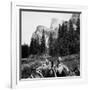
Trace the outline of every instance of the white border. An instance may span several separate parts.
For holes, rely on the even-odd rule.
[[[55,4],[53,5],[49,4],[47,5],[34,3],[18,2],[12,2],[11,5],[11,39],[12,37],[11,42],[11,55],[12,53],[11,58],[11,86],[12,88],[29,87],[49,86],[58,85],[76,84],[85,83],[87,82],[87,60],[86,56],[87,57],[86,53],[85,53],[87,49],[84,47],[88,47],[86,46],[87,40],[86,41],[87,34],[86,36],[87,28],[86,30],[87,26],[87,7],[85,6],[81,6],[65,5],[55,5]],[[20,8],[27,9],[36,9],[47,10],[51,10],[68,11],[73,11],[80,12],[82,13],[80,18],[81,18],[81,34],[80,38],[81,38],[80,46],[81,44],[80,49],[81,49],[80,54],[81,52],[80,56],[81,64],[83,64],[79,66],[81,66],[81,77],[77,78],[64,78],[56,79],[58,78],[50,79],[40,79],[42,80],[34,79],[29,81],[21,80],[20,82],[19,77],[19,32],[20,34],[19,29],[19,10]]]

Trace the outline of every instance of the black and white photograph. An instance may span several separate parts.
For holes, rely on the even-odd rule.
[[[27,79],[42,78],[53,78],[58,77],[56,78],[63,77],[74,77],[74,76],[78,77],[81,75],[80,66],[80,44],[80,18],[81,12],[67,11],[46,10],[32,9],[20,9],[20,31],[20,73],[20,79],[24,79],[29,80]]]

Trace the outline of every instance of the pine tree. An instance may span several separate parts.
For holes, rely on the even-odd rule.
[[[80,33],[80,18],[79,16],[76,24],[77,28],[76,32],[77,31],[79,35]]]
[[[21,54],[22,58],[27,58],[29,54],[28,48],[29,49],[28,45],[24,44],[24,46],[23,44],[21,48],[22,52],[22,56]]]
[[[35,42],[33,38],[32,37],[29,50],[29,54],[35,54],[34,45],[35,47],[34,43],[35,45],[34,41]]]
[[[31,54],[35,55],[39,53],[40,52],[39,49],[40,46],[38,40],[33,38],[32,37],[29,50],[29,54]]]
[[[62,34],[61,25],[59,23],[58,35],[58,42],[59,40],[62,36]]]
[[[68,24],[67,23],[69,22],[66,21],[64,22],[63,22],[62,26],[59,25],[58,38],[58,48],[57,46],[58,50],[58,55],[62,56],[67,55],[69,54],[68,45],[68,32],[67,28],[68,30],[67,26]]]
[[[57,55],[60,55],[61,41],[62,35],[62,29],[60,28],[62,28],[60,24],[59,23],[58,35],[57,41],[56,46],[57,44]]]
[[[77,25],[76,34],[75,36],[77,37],[75,37],[76,39],[76,52],[79,53],[80,51],[80,15],[77,20],[76,27]]]
[[[49,55],[53,56],[53,40],[52,33],[50,33],[49,40]]]
[[[73,54],[78,53],[80,45],[79,43],[81,42],[79,42],[80,36],[79,32],[80,34],[80,26],[79,28],[80,23],[79,18],[76,24],[77,26],[77,30],[74,30],[73,25],[73,24],[70,19],[69,24],[69,31],[70,29],[69,34],[69,50],[70,54]]]
[[[73,34],[74,28],[73,29],[73,24],[70,18],[69,23],[69,33],[72,34]]]
[[[45,54],[45,34],[43,29],[43,31],[41,41],[41,49],[40,47],[41,51],[40,49],[42,55],[44,52]]]

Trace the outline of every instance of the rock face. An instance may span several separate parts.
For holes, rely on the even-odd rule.
[[[56,39],[58,36],[58,27],[57,27],[53,30],[52,28],[48,28],[42,25],[38,25],[40,26],[37,26],[36,31],[33,33],[32,38],[38,40],[39,42],[39,44],[41,44],[41,40],[43,33],[44,30],[45,42],[46,49],[47,48],[49,48],[48,42],[50,34],[51,33],[53,34],[53,38]]]
[[[71,22],[72,20],[74,30],[76,30],[77,26],[76,24],[79,18],[80,18],[80,14],[73,14],[71,18]]]
[[[73,14],[71,18],[71,22],[72,20],[73,24],[76,24],[78,19],[79,17],[80,19],[80,14]]]

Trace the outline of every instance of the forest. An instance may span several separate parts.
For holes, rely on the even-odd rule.
[[[76,25],[76,29],[75,31],[73,27],[73,23],[70,19],[68,22],[69,22],[69,28],[67,25],[67,21],[64,21],[62,25],[59,24],[58,34],[58,38],[57,39],[53,39],[53,33],[50,33],[49,39],[48,43],[49,41],[49,49],[48,47],[49,53],[47,53],[51,56],[64,56],[72,54],[80,53],[80,18],[78,18]],[[38,40],[36,40],[32,38],[31,37],[31,41],[30,46],[29,46],[25,44],[21,46],[22,52],[22,58],[26,58],[30,55],[40,55],[46,53],[45,40],[44,30],[43,29],[43,34],[41,40],[41,44],[39,44]]]

